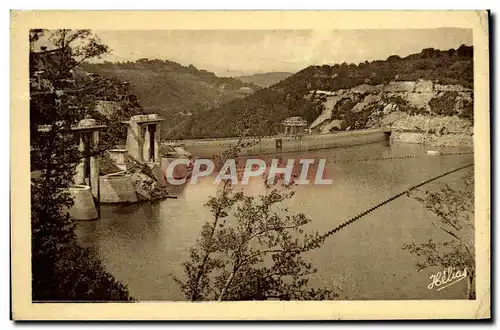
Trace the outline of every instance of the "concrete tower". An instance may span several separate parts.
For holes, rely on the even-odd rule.
[[[79,125],[72,128],[73,133],[75,134],[79,142],[79,149],[83,154],[84,156],[76,167],[76,173],[74,179],[74,183],[77,185],[87,185],[91,187],[91,191],[94,198],[98,199],[99,171],[99,160],[98,155],[93,155],[92,152],[98,148],[100,130],[106,128],[106,126],[97,124],[96,120],[89,118],[87,118],[80,121]]]
[[[151,114],[147,115],[140,115],[132,116],[129,121],[123,122],[128,125],[126,147],[129,156],[141,163],[154,163],[159,164],[160,162],[159,150],[160,136],[160,130],[159,123],[165,120],[156,114]]]

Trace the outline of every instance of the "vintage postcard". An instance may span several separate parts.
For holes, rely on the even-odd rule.
[[[309,320],[490,319],[490,249],[489,14],[485,11],[233,11],[12,11],[11,16],[11,170],[11,245],[12,319],[21,320]]]

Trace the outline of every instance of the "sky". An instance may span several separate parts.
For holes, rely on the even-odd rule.
[[[472,30],[453,28],[432,28],[434,29],[350,30],[137,30],[133,31],[117,30],[94,30],[104,44],[108,45],[112,50],[111,55],[106,55],[102,60],[113,61],[134,61],[140,58],[170,60],[185,65],[192,64],[198,68],[214,72],[219,76],[234,76],[265,72],[296,72],[310,65],[334,64],[343,62],[352,63],[376,60],[384,60],[391,55],[406,56],[420,51],[425,48],[447,49],[458,48],[461,44],[472,45]]]

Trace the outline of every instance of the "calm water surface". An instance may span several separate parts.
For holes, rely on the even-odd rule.
[[[94,249],[112,274],[127,285],[132,296],[140,300],[185,300],[174,277],[183,277],[182,261],[188,261],[188,250],[194,243],[204,222],[212,218],[203,203],[218,190],[209,177],[195,184],[177,187],[172,192],[178,195],[178,199],[168,199],[160,202],[121,206],[101,206],[101,217],[98,221],[77,223],[77,234],[82,245]],[[464,299],[465,280],[441,291],[427,289],[430,275],[439,269],[428,269],[417,273],[415,257],[402,250],[404,243],[449,239],[432,225],[435,215],[426,210],[412,197],[404,196],[376,210],[328,239],[319,249],[309,252],[305,256],[319,271],[309,278],[312,287],[330,287],[341,283],[344,292],[341,296],[356,299]],[[311,185],[297,186],[291,209],[306,214],[312,221],[305,230],[324,232],[410,186],[447,171],[473,162],[473,155],[443,157],[426,155],[424,147],[417,145],[391,145],[385,142],[361,146],[317,151],[308,154],[294,153],[281,154],[282,160],[304,158],[327,159],[324,177],[334,180],[332,185]],[[404,159],[340,164],[333,161],[395,156],[422,155],[417,159]],[[466,171],[462,170],[428,185],[422,189],[434,189],[439,183],[458,184]],[[237,186],[248,194],[260,194],[266,192],[260,178],[255,178],[246,186]],[[439,149],[444,152],[471,151],[470,147]],[[313,179],[315,172],[314,166],[309,176]],[[262,156],[269,159],[277,156]]]

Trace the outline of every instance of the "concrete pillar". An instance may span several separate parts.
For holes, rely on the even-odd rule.
[[[74,202],[73,206],[68,210],[70,214],[74,219],[79,220],[93,220],[98,218],[98,213],[93,200],[90,186],[82,185],[75,185],[69,188],[70,193],[73,198]]]
[[[127,141],[127,145],[126,147],[129,155],[141,163],[146,162],[152,162],[160,164],[159,154],[160,132],[158,123],[164,120],[156,114],[150,114],[148,115],[138,115],[132,116],[128,122],[124,122],[128,125]],[[151,142],[152,136],[152,132],[154,132],[154,138]],[[152,160],[152,151],[154,151]]]
[[[150,139],[149,134],[150,134],[148,125],[144,125],[143,127],[142,125],[142,133],[143,131],[142,138],[143,143],[142,146],[142,161],[147,162],[149,162],[150,161],[149,156],[150,152],[149,150],[150,146],[149,144]]]
[[[143,162],[143,138],[142,127],[136,122],[131,119],[128,123],[127,135],[126,146],[127,151],[130,156],[140,162]]]
[[[160,137],[160,128],[158,124],[155,124],[155,129],[154,144],[154,148],[155,162],[159,164],[160,164],[161,161],[159,153]]]
[[[84,189],[77,186],[79,185],[91,186],[88,189],[91,196],[98,199],[99,197],[99,162],[98,155],[90,155],[97,150],[99,142],[99,131],[106,126],[97,124],[96,120],[89,118],[85,118],[79,122],[78,126],[72,127],[73,132],[79,137],[79,148],[82,153],[83,151],[83,156],[76,168],[76,173],[74,181],[76,185],[75,192],[84,195]]]
[[[99,159],[97,155],[95,155],[90,157],[90,184],[92,193],[95,198],[98,198],[99,180]],[[91,152],[97,150],[99,143],[99,131],[94,131],[88,134],[91,139],[89,139],[90,147]]]
[[[81,185],[85,184],[85,160],[83,157],[77,164],[76,166],[74,180],[75,184]],[[79,146],[78,150],[83,154],[85,150],[84,134],[78,134]]]

